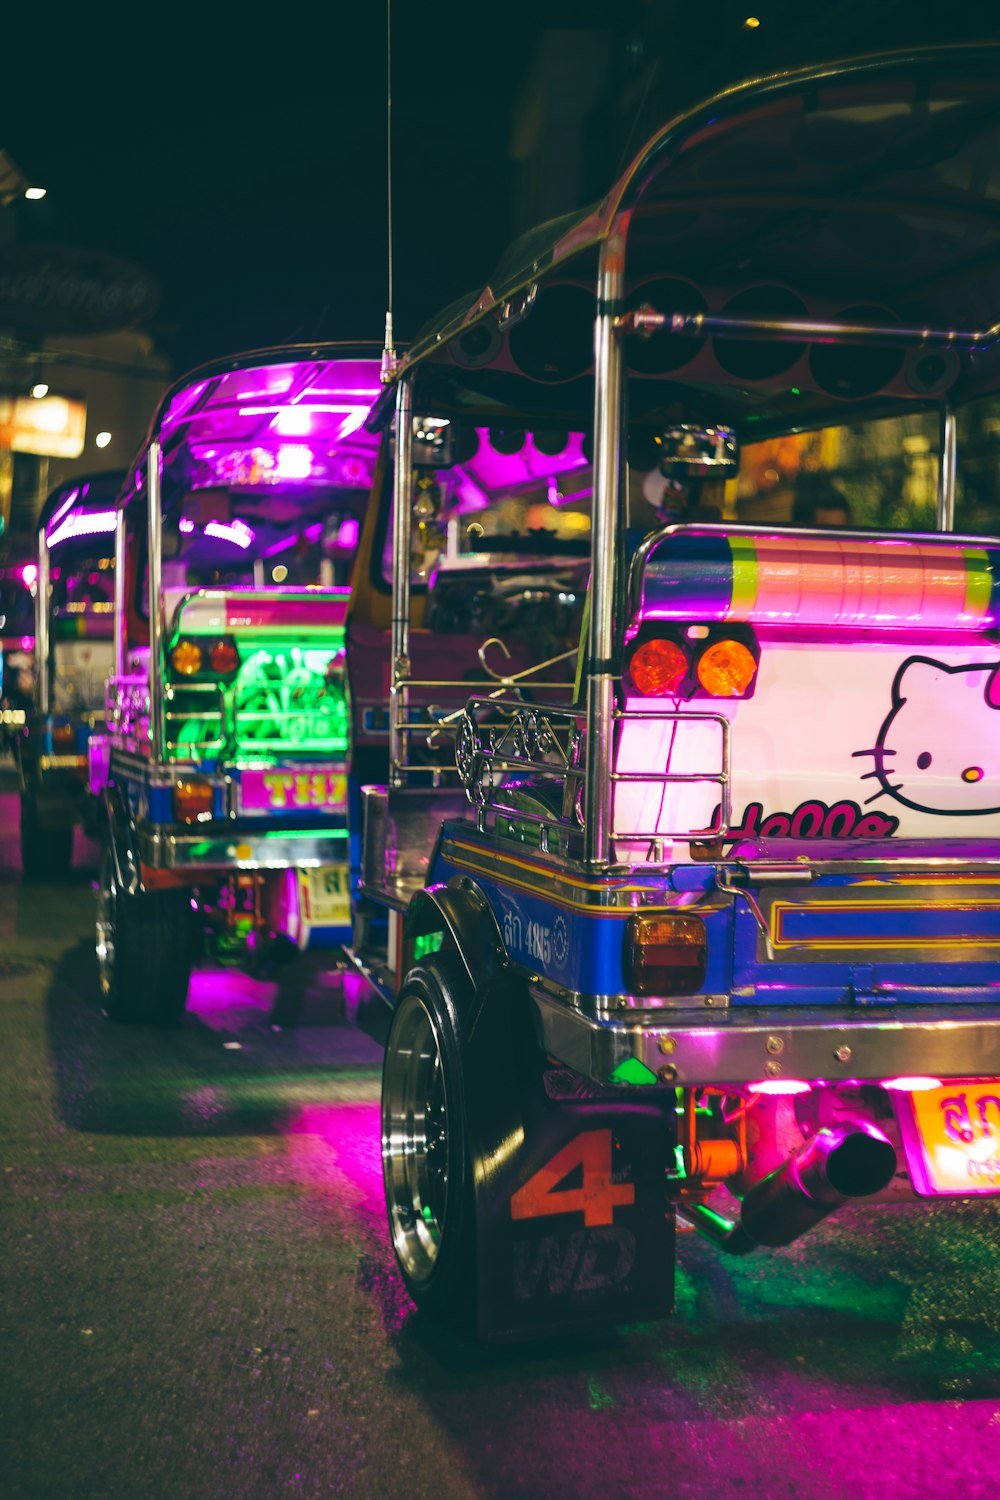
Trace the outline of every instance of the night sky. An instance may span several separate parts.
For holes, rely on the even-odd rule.
[[[8,31],[3,94],[5,146],[48,198],[15,209],[19,240],[95,247],[127,256],[157,276],[163,292],[150,326],[179,373],[208,358],[273,342],[381,338],[387,293],[385,0],[349,7],[341,2],[322,8],[202,8],[207,13],[132,8],[121,23],[92,9],[76,18],[41,10]],[[806,61],[916,42],[983,36],[997,31],[997,6],[968,0],[948,13],[907,0],[838,0],[825,7],[773,0],[706,0],[696,6],[671,0],[624,0],[620,5],[513,1],[493,7],[393,0],[393,145],[396,332],[404,341],[444,303],[482,286],[507,241],[530,224],[598,198],[645,136],[671,112],[739,78]],[[762,25],[749,32],[741,22],[753,10]],[[562,161],[559,130],[571,149]]]

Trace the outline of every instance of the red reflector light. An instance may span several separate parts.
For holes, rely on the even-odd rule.
[[[746,645],[736,640],[725,639],[716,641],[703,652],[697,663],[697,677],[703,688],[712,695],[718,697],[739,697],[746,692],[753,680],[757,667],[753,653]]]
[[[629,663],[628,671],[633,683],[642,696],[664,696],[675,692],[688,674],[689,662],[684,650],[673,640],[655,638],[646,641],[635,650]]]
[[[204,822],[211,818],[214,805],[214,791],[211,783],[200,778],[187,778],[176,781],[173,794],[173,803],[175,816],[179,822],[187,823]]]
[[[53,724],[51,733],[53,750],[67,750],[75,747],[76,733],[73,725],[68,723]]]
[[[698,916],[679,912],[646,916],[634,916],[629,920],[626,939],[625,972],[626,983],[632,992],[641,995],[691,994],[700,989],[704,982],[707,964],[707,932],[703,921]]]
[[[220,674],[225,675],[236,671],[240,664],[239,654],[235,643],[228,639],[222,639],[213,644],[209,653],[209,660],[212,670]]]

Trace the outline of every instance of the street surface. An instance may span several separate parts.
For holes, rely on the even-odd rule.
[[[415,1317],[395,1273],[384,1220],[379,1154],[379,1047],[357,1023],[363,996],[320,971],[298,986],[226,973],[196,976],[190,1013],[178,1033],[112,1027],[99,1012],[92,944],[92,847],[78,840],[75,878],[61,887],[20,884],[16,805],[8,777],[0,793],[0,1493],[11,1500],[253,1500],[285,1496],[450,1500],[634,1496],[972,1500],[996,1494],[1000,1464],[1000,1210],[989,1205],[844,1212],[792,1248],[733,1261],[690,1234],[681,1237],[675,1319],[532,1351],[457,1347]]]

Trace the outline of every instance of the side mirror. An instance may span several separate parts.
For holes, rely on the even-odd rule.
[[[679,424],[664,429],[653,437],[660,470],[665,476],[726,478],[736,474],[739,466],[739,446],[735,431],[726,427],[704,427],[691,424]]]

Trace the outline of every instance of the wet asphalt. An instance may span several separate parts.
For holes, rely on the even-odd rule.
[[[92,949],[94,848],[78,839],[73,880],[58,886],[22,886],[17,853],[17,804],[0,786],[0,1496],[28,1500],[252,1500],[289,1495],[504,1500],[508,1497],[818,1497],[974,1499],[997,1494],[1000,1456],[1000,1206],[954,1202],[916,1208],[845,1211],[793,1247],[737,1262],[689,1234],[680,1239],[675,1318],[533,1349],[483,1350],[453,1342],[414,1315],[394,1268],[384,1223],[378,1135],[381,1012],[355,984],[323,969],[252,978],[232,970],[196,975],[185,1025],[171,1034],[111,1026],[100,1014]]]

